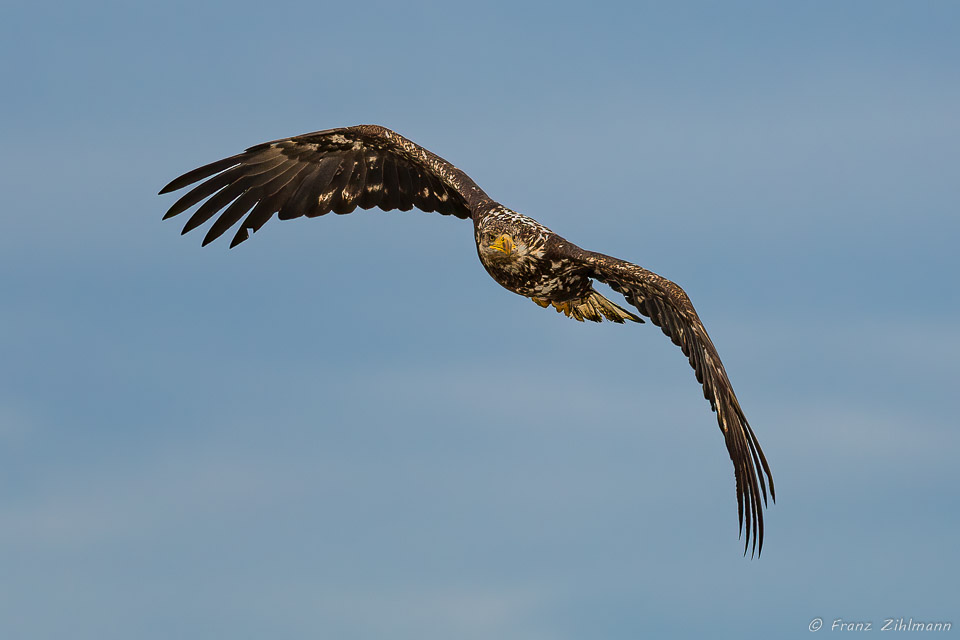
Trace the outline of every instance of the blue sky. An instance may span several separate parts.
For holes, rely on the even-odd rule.
[[[5,211],[0,246],[0,637],[52,639],[274,637],[430,639],[466,638],[808,637],[811,618],[881,621],[899,616],[958,623],[959,436],[954,415],[960,339],[956,288],[960,152],[960,8],[953,2],[551,4],[348,3],[12,3],[0,27],[0,70],[4,87],[0,176]],[[479,267],[468,223],[431,214],[367,212],[271,224],[234,251],[159,219],[173,200],[155,193],[178,174],[264,140],[366,121],[389,126],[457,164],[496,199],[539,220],[582,246],[636,262],[682,284],[699,309],[774,470],[779,503],[767,511],[764,555],[751,561],[740,556],[732,471],[716,423],[679,351],[655,327],[577,324],[502,290]]]

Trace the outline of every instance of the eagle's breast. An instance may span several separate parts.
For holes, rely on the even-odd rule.
[[[544,226],[531,218],[501,206],[481,218],[475,229],[479,257],[484,267],[494,280],[506,288],[520,295],[555,300],[564,300],[576,297],[588,289],[590,285],[589,277],[584,274],[582,265],[568,257],[562,250],[568,243]],[[509,236],[514,246],[510,256],[504,256],[500,253],[485,251],[483,245],[491,239],[504,234]]]

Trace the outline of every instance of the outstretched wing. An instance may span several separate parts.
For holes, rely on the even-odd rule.
[[[763,452],[740,406],[716,349],[685,292],[675,283],[634,264],[592,252],[584,252],[579,257],[591,268],[593,277],[609,285],[661,329],[687,356],[703,389],[704,396],[716,413],[735,472],[741,535],[746,521],[745,554],[753,538],[753,552],[762,550],[763,535],[762,496],[763,506],[767,504],[767,481],[771,499],[775,500],[773,479]]]
[[[237,155],[200,167],[175,179],[161,190],[160,194],[178,190],[199,181],[204,181],[182,197],[165,213],[164,220],[177,215],[206,199],[185,224],[183,234],[220,214],[203,239],[203,246],[214,240],[246,216],[230,246],[236,246],[257,230],[277,212],[280,219],[321,216],[332,211],[338,214],[350,213],[358,207],[408,210],[414,207],[466,219],[478,205],[490,199],[467,175],[448,162],[392,131],[376,125],[362,125],[311,133],[256,145]]]

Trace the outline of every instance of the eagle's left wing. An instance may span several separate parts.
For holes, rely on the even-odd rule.
[[[761,500],[766,506],[768,481],[771,499],[775,500],[774,484],[767,461],[736,397],[716,349],[685,292],[673,282],[634,264],[597,253],[582,251],[576,257],[586,265],[594,277],[625,296],[626,300],[659,327],[685,354],[703,388],[704,395],[716,413],[735,472],[740,527],[742,533],[746,519],[745,553],[753,538],[753,550],[762,551],[763,523]]]
[[[246,240],[250,232],[255,232],[276,213],[280,219],[321,216],[332,211],[338,214],[350,213],[358,207],[407,210],[414,207],[468,220],[478,205],[490,201],[485,193],[462,171],[447,161],[389,129],[375,125],[360,125],[306,134],[259,144],[241,153],[209,164],[182,175],[159,191],[163,194],[201,182],[171,206],[163,219],[177,215],[204,200],[182,228],[184,234],[218,215],[203,240],[204,246],[244,219],[231,244],[231,248]]]

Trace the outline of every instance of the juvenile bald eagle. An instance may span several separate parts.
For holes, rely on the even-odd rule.
[[[739,404],[717,352],[688,297],[678,285],[637,265],[578,247],[532,219],[507,208],[490,198],[461,169],[385,127],[364,125],[311,133],[256,145],[241,153],[195,169],[170,182],[159,193],[168,193],[204,180],[172,205],[163,219],[175,216],[205,200],[184,225],[183,234],[219,215],[202,239],[205,246],[243,219],[230,247],[239,245],[277,213],[280,219],[350,213],[358,207],[407,210],[414,208],[472,220],[479,259],[489,274],[505,288],[580,321],[644,322],[641,318],[606,299],[591,286],[594,279],[607,284],[672,339],[688,359],[718,420],[735,473],[740,532],[746,531],[744,553],[762,551],[763,523],[761,500],[766,507],[768,482],[770,497],[775,500],[773,480],[763,452]]]

